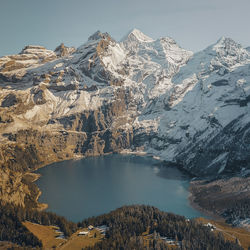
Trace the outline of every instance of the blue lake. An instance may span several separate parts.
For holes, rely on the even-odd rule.
[[[48,210],[63,216],[70,220],[77,222],[89,217],[99,215],[108,212],[124,205],[139,204],[152,205],[164,211],[183,215],[189,218],[203,216],[200,212],[191,207],[188,201],[188,197],[189,193],[188,189],[190,179],[185,175],[175,168],[169,168],[165,167],[158,161],[150,157],[130,155],[120,155],[116,154],[105,156],[84,158],[79,160],[71,160],[52,164],[38,170],[37,173],[43,175],[35,182],[43,192],[38,201],[49,204]]]

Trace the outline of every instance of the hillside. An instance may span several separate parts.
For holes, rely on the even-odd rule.
[[[241,182],[247,183],[250,170],[250,125],[249,107],[250,95],[250,51],[231,39],[222,37],[214,44],[196,54],[181,48],[172,38],[166,37],[155,40],[134,29],[119,42],[115,41],[108,33],[95,32],[80,48],[69,48],[62,44],[52,51],[38,45],[28,45],[19,54],[0,57],[0,177],[0,190],[1,200],[38,208],[37,199],[40,192],[25,174],[49,163],[77,157],[99,155],[107,153],[132,152],[144,152],[150,155],[157,156],[167,164],[171,164],[183,169],[196,177],[211,181],[220,178],[239,177]],[[240,193],[239,197],[249,198],[250,189],[247,185]],[[196,202],[202,207],[204,202],[199,202],[199,197],[194,192]],[[226,207],[218,209],[220,215],[225,212]],[[215,189],[215,197],[219,189]],[[234,209],[234,204],[228,209]]]
[[[8,234],[4,233],[0,235],[0,240],[11,240],[16,243],[22,245],[23,249],[42,246],[46,249],[82,249],[83,246],[86,249],[180,249],[221,249],[229,250],[244,249],[240,246],[241,242],[245,245],[248,242],[246,236],[250,234],[243,230],[239,230],[230,228],[217,223],[215,224],[218,229],[213,230],[207,225],[207,221],[189,220],[184,217],[160,211],[157,208],[149,206],[125,206],[98,217],[93,217],[78,223],[77,225],[69,222],[64,218],[51,213],[33,211],[8,205],[8,206],[1,205],[1,219],[0,228],[2,232],[6,231],[5,224],[8,220]],[[65,237],[57,239],[58,233],[61,230]],[[107,229],[103,235],[100,231],[101,227]],[[82,231],[87,232],[87,235],[78,235]],[[1,243],[9,246],[11,244],[3,242]],[[237,243],[234,234],[237,234]],[[90,226],[94,229],[89,230]]]

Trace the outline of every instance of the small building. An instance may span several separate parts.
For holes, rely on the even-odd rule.
[[[62,235],[59,235],[54,238],[58,239],[65,239],[65,237],[62,233]]]
[[[89,232],[87,231],[80,231],[78,234],[78,236],[83,236],[88,235]]]
[[[107,230],[109,229],[109,227],[105,225],[100,225],[102,226],[97,226],[96,229],[103,235],[105,235]]]
[[[211,232],[212,231],[216,229],[216,226],[212,225],[214,224],[208,223],[204,225],[207,226],[209,229],[210,227]]]
[[[94,226],[90,225],[89,224],[88,229],[90,231],[94,229]]]

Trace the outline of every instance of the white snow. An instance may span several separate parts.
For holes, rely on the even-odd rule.
[[[122,38],[121,41],[122,42],[128,39],[136,39],[141,42],[153,42],[154,40],[148,36],[144,34],[139,30],[135,28],[130,31],[129,32],[129,33]]]
[[[13,75],[20,72],[24,74],[28,72],[27,81],[23,84],[8,83],[14,89],[25,89],[29,93],[36,89],[45,87],[44,92],[45,104],[36,105],[23,114],[17,117],[21,125],[32,122],[37,123],[54,118],[80,113],[86,110],[95,110],[108,103],[115,101],[115,91],[120,88],[128,90],[131,96],[127,117],[135,117],[134,123],[126,121],[121,128],[125,130],[134,129],[136,134],[143,134],[154,137],[143,145],[145,151],[166,160],[174,160],[176,156],[186,149],[187,145],[201,144],[210,140],[211,136],[219,132],[226,126],[239,117],[241,127],[249,122],[250,103],[239,105],[250,96],[250,52],[229,38],[222,38],[217,42],[204,50],[194,54],[182,48],[171,38],[167,37],[154,40],[135,28],[119,42],[115,42],[106,34],[98,33],[77,49],[75,53],[60,59],[56,58],[55,53],[38,46],[29,46],[19,55],[9,56],[0,58],[0,69],[6,63],[12,60],[24,66],[20,69],[11,71],[7,74]],[[227,155],[222,153],[213,160],[207,168],[211,167],[218,162],[226,162]],[[50,87],[66,87],[72,85],[77,87],[66,90],[54,90]],[[109,86],[112,79],[118,80],[122,86]],[[103,40],[107,45],[98,53],[97,48]],[[10,90],[6,88],[0,98],[4,98]],[[38,84],[33,82],[33,75],[38,76]],[[225,166],[223,163],[218,171],[222,172]],[[189,159],[194,156],[190,152]],[[32,100],[33,96],[29,94]]]

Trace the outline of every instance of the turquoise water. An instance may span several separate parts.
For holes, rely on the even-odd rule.
[[[116,155],[93,157],[77,160],[73,160],[55,163],[40,169],[36,171],[42,175],[36,182],[42,192],[39,201],[50,204],[48,210],[63,216],[75,222],[80,221],[85,218],[102,214],[108,212],[124,205],[139,204],[153,205],[164,211],[171,212],[185,216],[189,218],[201,216],[201,213],[191,207],[188,201],[188,194],[189,178],[175,168],[167,168],[161,165],[160,162],[149,157],[130,155]]]

